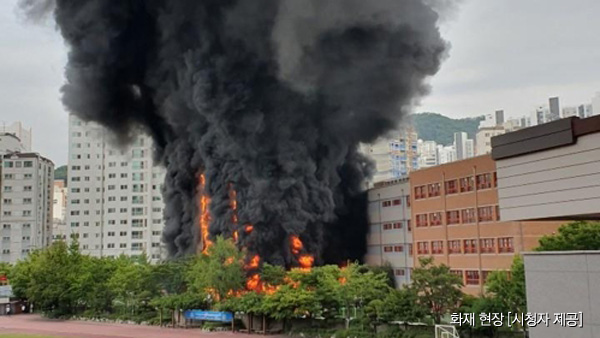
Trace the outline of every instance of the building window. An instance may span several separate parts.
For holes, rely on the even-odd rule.
[[[421,255],[428,254],[429,254],[429,249],[428,247],[429,243],[427,242],[418,242],[417,245],[417,253]]]
[[[403,246],[401,245],[398,245],[394,246],[394,252],[403,252]]]
[[[401,205],[401,199],[397,199],[393,200],[393,205],[396,206]]]
[[[475,209],[473,208],[469,208],[471,209],[465,209],[461,210],[462,223],[475,223],[476,219],[475,218]]]
[[[113,231],[107,233],[108,237],[114,237],[115,236],[115,232],[111,232]]]
[[[446,192],[447,195],[454,194],[458,193],[457,180],[450,180],[445,182],[445,186]]]
[[[442,224],[442,216],[441,212],[433,212],[435,213],[430,213],[429,216],[430,225],[433,226],[437,226]]]
[[[490,238],[486,238],[480,240],[481,253],[495,253],[495,246],[494,244],[495,240]]]
[[[450,240],[452,241],[448,241],[448,253],[451,254],[460,254],[461,252],[460,240]]]
[[[410,231],[412,230],[411,221],[410,219],[406,221],[407,223],[407,231],[411,232]]]
[[[510,253],[514,252],[513,239],[513,238],[508,237],[506,238],[498,238],[498,252],[501,253]]]
[[[443,241],[433,241],[431,242],[432,254],[443,254]]]
[[[463,251],[466,254],[477,253],[477,241],[474,239],[468,239],[463,241],[464,242]]]
[[[142,239],[143,237],[143,232],[141,231],[132,231],[131,234],[132,239]]]
[[[109,243],[108,245],[107,243],[107,248],[109,248],[110,249],[115,247],[115,244],[113,243]]]
[[[497,179],[498,181],[497,176],[497,172],[494,172],[493,175],[493,186],[496,187],[498,186]]]
[[[160,236],[161,234],[161,232],[159,231],[152,231],[152,235],[155,236]]]
[[[487,173],[485,174],[481,174],[476,176],[476,181],[478,191],[479,190],[492,188],[492,175],[491,173]]]
[[[393,204],[392,203],[389,199],[388,201],[383,201],[382,203],[382,207],[389,207]]]
[[[428,223],[427,214],[419,214],[421,215],[416,215],[416,226],[419,227],[424,227],[428,226]]]
[[[441,195],[441,184],[439,183],[428,184],[428,196],[431,197],[436,197]]]
[[[396,229],[401,229],[402,227],[402,222],[396,222],[393,224],[393,228]]]
[[[426,186],[417,186],[419,187],[415,187],[415,200],[422,199],[427,197],[426,192]]]
[[[485,284],[487,280],[487,278],[489,274],[492,271],[482,271],[481,274],[482,279],[482,283]]]
[[[133,219],[132,222],[132,227],[138,228],[140,227],[144,227],[143,221],[145,220],[139,219]]]
[[[383,230],[391,230],[392,228],[392,224],[390,223],[385,223],[387,224],[383,224]]]
[[[395,275],[398,276],[405,276],[405,270],[403,269],[395,269],[394,272]]]
[[[478,210],[478,214],[479,222],[486,222],[493,221],[493,207],[489,206],[485,207],[479,207]]]
[[[143,243],[132,243],[131,247],[132,251],[139,251],[143,250]]]
[[[500,212],[499,205],[496,205],[495,208],[495,213],[496,217],[495,219],[496,221],[500,221]]]
[[[409,256],[413,256],[413,244],[408,244],[408,250]]]
[[[384,246],[384,252],[391,252],[393,251],[393,247],[391,246]]]
[[[450,273],[459,277],[460,277],[461,282],[463,279],[463,271],[461,270],[450,270]]]
[[[143,208],[139,207],[135,207],[131,209],[133,217],[134,216],[139,216],[144,214]]]
[[[469,285],[479,285],[479,272],[474,270],[467,270],[466,273],[466,284]]]
[[[446,213],[447,223],[448,225],[459,224],[460,224],[460,211],[458,210],[451,210],[453,211],[449,211]]]
[[[468,176],[470,177],[461,178],[460,181],[460,192],[469,192],[474,190],[474,181],[472,176]]]

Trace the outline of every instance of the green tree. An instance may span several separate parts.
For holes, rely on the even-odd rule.
[[[486,289],[487,293],[496,298],[497,303],[501,305],[502,312],[509,312],[527,313],[526,300],[525,276],[523,260],[520,255],[516,255],[513,260],[510,273],[510,277],[505,271],[495,271],[489,274],[486,283]]]
[[[4,276],[4,277],[8,278],[8,277],[11,273],[12,269],[12,265],[6,262],[0,262],[0,277]]]
[[[73,315],[76,311],[78,303],[76,288],[78,287],[77,278],[80,272],[81,256],[78,250],[78,243],[74,241],[69,247],[63,242],[56,242],[44,250],[32,253],[25,260],[18,263],[12,273],[12,281],[17,296],[26,298],[35,303],[36,307],[51,317],[61,317]]]
[[[322,308],[316,296],[314,291],[304,287],[296,287],[289,285],[284,285],[278,289],[275,293],[265,296],[260,311],[277,320],[288,320],[293,318],[304,317],[308,318],[313,317],[321,313]]]
[[[539,251],[562,251],[585,250],[600,250],[600,222],[577,221],[563,225],[559,228],[557,234],[543,236],[539,241],[539,246],[534,250]]]
[[[412,288],[405,288],[401,289],[393,289],[381,300],[375,300],[370,303],[371,312],[376,310],[376,317],[378,321],[385,322],[396,321],[413,322],[422,321],[428,313],[427,309],[420,305],[418,295]]]
[[[158,287],[153,278],[152,269],[146,257],[133,258],[122,255],[113,263],[117,266],[107,283],[108,288],[114,296],[115,304],[121,309],[126,311],[125,313],[135,314],[147,310],[151,301],[158,293]]]
[[[205,293],[209,290],[215,301],[224,299],[230,291],[237,291],[243,289],[245,281],[245,273],[243,267],[243,261],[244,253],[239,250],[231,240],[226,240],[221,237],[217,237],[213,244],[209,249],[207,254],[193,258],[186,274],[186,280],[190,291],[197,293]]]
[[[410,287],[418,296],[418,303],[428,309],[428,312],[436,323],[441,323],[441,317],[457,308],[462,297],[461,287],[463,286],[462,281],[459,277],[451,273],[449,267],[445,265],[435,265],[432,257],[419,258],[420,267],[414,268],[412,276],[412,283]]]

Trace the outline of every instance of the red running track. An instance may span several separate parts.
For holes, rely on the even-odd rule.
[[[175,329],[150,326],[107,323],[101,323],[82,321],[70,321],[47,319],[34,314],[24,315],[0,316],[0,334],[12,333],[46,335],[64,337],[95,338],[112,338],[116,337],[127,338],[179,338],[200,337],[219,338],[223,337],[236,338],[240,338],[257,337],[257,335],[250,335],[238,333],[224,332],[206,332],[196,329]]]

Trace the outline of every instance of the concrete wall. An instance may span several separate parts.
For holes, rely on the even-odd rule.
[[[528,313],[548,313],[550,317],[550,323],[548,327],[541,325],[530,328],[530,338],[583,338],[600,337],[600,251],[575,251],[573,252],[552,252],[524,253],[528,309]],[[556,324],[552,324],[555,318],[555,313],[574,313],[582,311],[582,327],[566,327]]]
[[[600,132],[580,137],[574,145],[557,148],[511,158],[496,161],[498,176],[498,190],[501,219],[509,221],[514,220],[539,219],[557,217],[577,216],[581,218],[598,218],[600,211]]]
[[[380,186],[369,191],[369,230],[367,241],[368,247],[365,262],[371,265],[381,265],[389,263],[394,270],[396,282],[399,286],[410,282],[410,276],[413,265],[412,246],[412,233],[409,228],[410,214],[410,207],[407,202],[410,201],[410,187],[407,179],[400,179],[388,185]],[[384,224],[390,224],[391,228],[384,229]],[[386,252],[385,247],[392,250]]]

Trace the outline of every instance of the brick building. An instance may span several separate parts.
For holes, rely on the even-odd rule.
[[[465,292],[471,294],[481,294],[488,273],[497,270],[509,270],[515,254],[535,248],[541,236],[555,232],[563,222],[502,222],[499,216],[496,167],[490,155],[486,155],[412,172],[410,176],[412,223],[412,234],[415,265],[420,257],[433,256],[436,262],[445,264],[451,267],[452,271],[463,278]]]

